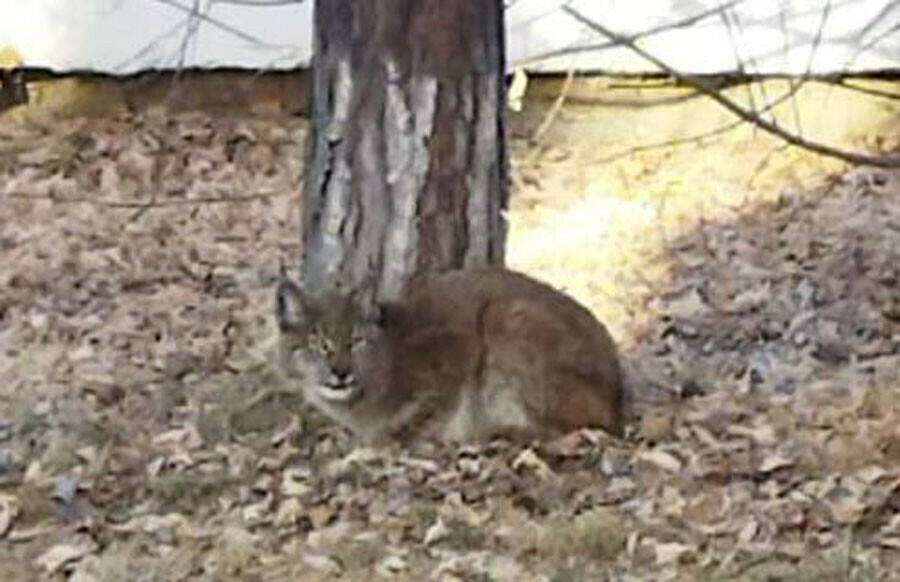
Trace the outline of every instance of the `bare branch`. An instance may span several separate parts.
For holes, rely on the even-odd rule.
[[[561,6],[557,5],[553,5],[534,15],[523,21],[518,23],[513,30],[517,30],[526,27],[530,26],[539,21],[558,12]],[[563,4],[568,6],[573,0],[565,0]],[[507,5],[504,9],[509,10],[510,6]]]
[[[835,79],[823,80],[823,82],[833,84],[845,90],[856,92],[876,97],[892,100],[900,100],[900,93],[876,89],[875,88],[859,86],[847,82],[851,79],[836,78]]]
[[[122,70],[132,63],[139,60],[153,50],[167,39],[176,34],[188,24],[183,21],[176,24],[157,36],[143,47],[136,52],[131,56],[125,59],[115,66],[113,70]]]
[[[859,29],[856,39],[860,40],[876,28],[880,23],[884,22],[897,7],[900,2],[893,0],[882,7],[876,15],[871,19],[864,26]],[[887,31],[875,37],[877,39],[883,38],[887,34],[896,29],[898,25],[894,25]],[[870,42],[862,45],[861,51],[875,43]]]
[[[285,48],[278,45],[274,45],[247,33],[223,21],[207,15],[196,15],[203,21],[213,26],[258,46],[273,48]],[[176,9],[191,15],[195,14],[192,7],[185,6],[176,0],[153,0],[156,2],[170,6]]]
[[[563,7],[564,11],[580,22],[611,40],[625,46],[643,58],[686,84],[695,88],[741,119],[760,128],[792,145],[830,157],[852,163],[870,165],[880,167],[900,167],[900,156],[875,156],[851,152],[806,139],[780,128],[777,124],[767,121],[752,111],[735,102],[709,86],[705,80],[699,77],[679,72],[640,47],[628,37],[616,33],[590,19],[571,7]]]
[[[556,119],[566,100],[574,79],[574,68],[570,68],[565,81],[561,89],[559,94],[542,122],[535,131],[532,136],[532,140],[537,143],[541,141]]]
[[[896,23],[891,26],[865,43],[860,44],[856,52],[856,53],[850,61],[850,64],[854,62],[863,54],[874,47],[885,39],[894,35],[900,28],[900,23]]]
[[[186,62],[189,45],[193,42],[195,43],[197,35],[201,22],[201,18],[207,16],[212,4],[208,1],[206,10],[201,15],[200,8],[200,0],[193,0],[187,22],[186,30],[181,42],[176,70],[176,75],[172,83],[176,81]]]
[[[719,127],[687,137],[671,139],[659,142],[631,147],[609,155],[597,160],[598,163],[606,163],[638,153],[671,147],[675,147],[699,142],[735,130],[745,122],[741,119]],[[785,101],[792,98],[805,83],[801,82],[790,85],[789,90],[767,105],[760,113],[764,113],[776,107]]]
[[[718,15],[748,0],[731,0],[717,7],[699,13],[674,22],[664,24],[628,35],[631,40],[636,41],[668,31],[690,27],[707,18]],[[593,51],[604,50],[617,47],[621,44],[617,42],[605,42],[599,43],[568,47],[547,52],[517,63],[517,65],[524,66],[552,58]],[[564,11],[568,6],[563,6]]]
[[[789,40],[789,32],[786,15],[786,10],[779,11],[778,19],[783,41],[782,50],[783,48],[783,57],[787,63],[791,48]],[[791,108],[794,118],[795,125],[798,129],[802,127],[800,110],[796,99],[791,99]],[[801,85],[808,77],[810,70],[808,66],[805,77],[800,81]],[[789,79],[789,84],[792,89],[795,85],[795,79]]]
[[[720,17],[729,36],[733,58],[737,64],[737,71],[740,76],[748,76],[747,68],[743,57],[740,50],[740,46],[737,39],[739,31],[734,30],[740,25],[736,16],[733,18],[729,17],[728,11],[721,11]],[[757,111],[756,99],[753,90],[752,84],[747,84],[747,98],[750,105],[750,110]],[[764,82],[759,84],[763,99],[766,99],[765,86]],[[752,58],[749,63],[752,67],[756,63]],[[758,67],[754,72],[759,73]]]
[[[824,29],[829,17],[832,6],[831,0],[827,0],[821,14],[821,19],[811,46],[809,57],[806,68],[806,72],[807,76],[811,72],[816,53],[817,53],[824,35]]]

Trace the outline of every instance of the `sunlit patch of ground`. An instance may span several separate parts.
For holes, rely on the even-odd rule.
[[[690,101],[682,106],[631,110],[623,107],[595,108],[576,105],[563,110],[538,146],[524,140],[514,143],[515,186],[508,263],[556,282],[593,308],[615,330],[622,341],[633,341],[629,328],[647,312],[645,303],[671,283],[672,243],[704,222],[729,220],[787,192],[800,192],[811,189],[832,173],[842,171],[843,163],[802,153],[755,129],[742,127],[698,140],[691,139],[734,124],[716,105]],[[835,117],[822,139],[834,139],[856,148],[865,138],[864,128],[848,129],[850,113]],[[798,106],[813,109],[840,97],[823,88],[811,89],[810,103]],[[872,130],[891,116],[880,111],[877,115],[857,113],[865,130]],[[639,91],[619,95],[618,100],[641,99]],[[630,152],[634,148],[668,142],[679,143]],[[548,112],[537,108],[524,118],[540,118]],[[785,87],[769,86],[772,96]],[[850,107],[844,101],[832,107]]]
[[[567,108],[540,146],[513,139],[515,180],[508,262],[564,288],[595,310],[620,341],[638,398],[632,438],[622,442],[588,431],[525,449],[501,443],[458,450],[421,443],[388,450],[358,449],[343,431],[304,409],[298,395],[282,391],[272,363],[271,287],[280,262],[298,255],[298,203],[305,125],[302,119],[223,119],[201,114],[131,116],[0,127],[0,452],[0,579],[147,580],[599,580],[893,580],[900,574],[900,471],[900,200],[897,174],[841,167],[786,149],[746,129],[697,144],[654,149],[609,161],[627,145],[637,117]],[[682,122],[720,122],[708,109]],[[680,120],[656,117],[657,126],[672,128]],[[518,136],[530,125],[514,122]]]

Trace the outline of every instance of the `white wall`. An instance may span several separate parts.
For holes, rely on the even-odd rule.
[[[86,69],[115,73],[122,73],[151,68],[170,68],[179,66],[182,53],[186,56],[184,66],[290,67],[309,62],[310,52],[311,2],[279,6],[257,7],[214,3],[206,14],[212,21],[200,21],[195,35],[189,34],[195,23],[189,12],[195,0],[0,0],[0,46],[11,45],[21,54],[28,65],[47,67],[61,70]],[[209,0],[201,0],[200,7],[205,7]]]
[[[248,6],[208,0],[0,0],[0,48],[9,44],[22,54],[27,64],[61,70],[86,69],[120,74],[150,68],[234,66],[261,68],[283,68],[309,64],[312,0],[281,4],[267,0],[243,0],[271,5]],[[900,67],[900,34],[889,34],[900,20],[900,8],[891,0],[599,0],[573,0],[570,5],[618,33],[633,33],[672,23],[726,4],[727,18],[718,13],[688,28],[675,29],[642,38],[639,45],[681,71],[699,73],[737,70],[741,62],[746,70],[763,73],[875,69]],[[557,50],[604,41],[559,9],[565,0],[507,0],[508,58],[510,65],[523,64],[534,70],[602,69],[635,72],[655,69],[626,49],[605,50],[535,61],[535,57]],[[210,20],[191,19],[190,9],[197,4]],[[830,7],[823,22],[823,7]]]

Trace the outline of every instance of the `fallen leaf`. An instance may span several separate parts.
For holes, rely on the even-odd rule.
[[[52,547],[35,559],[35,565],[44,570],[49,574],[53,574],[69,563],[75,562],[88,555],[96,551],[97,546],[93,541],[88,538],[84,537],[74,543],[59,544]]]
[[[15,520],[19,516],[21,509],[21,504],[16,496],[9,494],[0,494],[0,537],[4,537],[11,528]]]
[[[337,513],[337,510],[330,503],[319,503],[309,509],[307,513],[314,528],[318,529],[323,527],[330,523]]]
[[[400,574],[408,569],[408,562],[403,558],[396,555],[391,555],[380,561],[376,569],[379,574],[386,577],[392,577]]]
[[[859,470],[856,475],[860,480],[869,485],[874,484],[889,474],[884,468],[876,465],[872,465]]]
[[[751,288],[745,290],[739,293],[732,299],[731,305],[725,309],[733,313],[738,313],[754,309],[766,302],[770,299],[772,291],[772,286],[770,281],[764,281],[764,282]]]
[[[750,438],[758,444],[764,446],[771,446],[777,444],[778,440],[775,429],[772,425],[765,423],[761,423],[751,427],[737,425],[729,427],[727,432],[732,435],[738,436],[742,436]]]
[[[793,466],[795,462],[793,458],[778,452],[767,455],[761,462],[758,469],[762,474],[771,473],[779,469]]]
[[[759,525],[756,520],[751,517],[744,525],[738,533],[738,541],[746,545],[754,539],[759,531]]]
[[[691,288],[675,296],[669,297],[662,300],[662,310],[670,316],[682,319],[692,319],[697,317],[707,311],[708,307],[696,288]]]
[[[260,525],[270,522],[273,517],[271,514],[274,498],[272,494],[268,494],[263,499],[256,503],[250,504],[244,507],[241,512],[244,523],[248,525]]]
[[[299,497],[307,494],[312,490],[308,482],[310,476],[308,471],[296,469],[289,469],[284,471],[279,489],[283,495],[291,497]]]
[[[324,553],[331,549],[339,547],[351,539],[354,529],[349,523],[343,522],[337,522],[318,530],[310,531],[307,536],[306,543],[308,547],[318,552]],[[378,545],[378,539],[371,540],[372,545]],[[355,536],[356,541],[360,541],[361,536]]]
[[[852,497],[844,497],[832,500],[826,499],[825,501],[835,521],[843,525],[853,524],[859,522],[868,506],[864,502]]]
[[[673,542],[671,543],[654,543],[653,547],[655,554],[657,564],[662,565],[676,563],[693,551],[693,548],[688,545]]]
[[[450,535],[450,530],[441,518],[438,518],[426,531],[423,542],[426,546],[430,546],[446,539]]]
[[[675,473],[682,471],[682,462],[672,454],[657,448],[647,450],[643,450],[637,455],[637,459],[644,461],[664,470]]]
[[[333,558],[329,556],[316,554],[305,554],[303,557],[303,562],[315,570],[329,575],[336,576],[340,575],[343,569],[340,564]]]
[[[291,497],[284,500],[278,507],[275,517],[275,525],[283,527],[290,526],[294,526],[298,524],[302,518],[304,513],[304,508],[298,499]]]
[[[270,443],[274,446],[279,446],[302,432],[302,425],[299,416],[293,415],[288,426],[273,435],[270,439]]]
[[[674,411],[667,409],[656,409],[645,412],[641,418],[640,434],[649,441],[654,442],[669,440],[675,429],[675,416]]]
[[[527,448],[520,453],[513,461],[511,465],[512,469],[516,471],[520,471],[526,469],[535,473],[540,479],[545,480],[552,479],[555,475],[545,461],[531,448]]]
[[[203,445],[202,437],[194,426],[189,426],[170,430],[154,436],[153,443],[156,446],[166,448],[183,448],[189,450],[197,449]]]
[[[164,515],[146,515],[136,517],[124,523],[110,526],[115,531],[124,532],[128,533],[141,532],[153,534],[163,530],[177,530],[186,526],[187,521],[184,515],[177,513],[171,513]]]

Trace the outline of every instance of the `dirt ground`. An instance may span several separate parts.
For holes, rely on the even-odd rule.
[[[550,114],[559,85],[541,84],[510,125],[513,172],[509,264],[571,292],[607,323],[621,346],[635,402],[627,440],[583,430],[553,442],[456,448],[416,442],[382,449],[360,448],[346,433],[307,409],[273,369],[272,285],[280,263],[296,263],[305,119],[289,114],[116,109],[104,115],[12,114],[0,126],[0,580],[142,580],[547,580],[862,581],[900,578],[900,174],[814,158],[745,127],[724,130],[732,121],[713,106],[673,90],[621,87],[606,81],[602,90],[578,84],[559,114]],[[812,85],[777,111],[784,124],[800,121],[804,134],[847,147],[895,148],[897,101]],[[752,97],[763,103],[781,90],[774,83]]]

